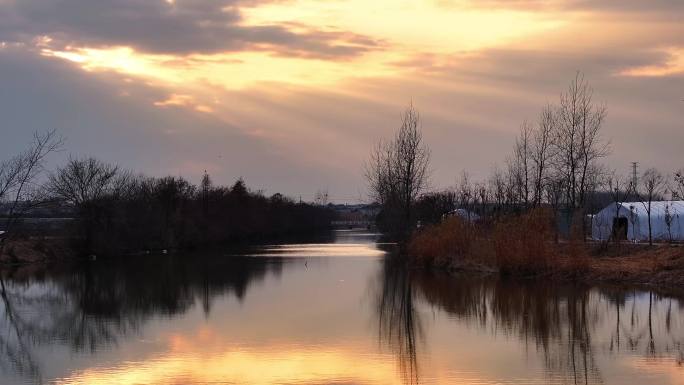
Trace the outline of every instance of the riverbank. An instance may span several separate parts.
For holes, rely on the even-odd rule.
[[[15,265],[50,264],[54,262],[61,262],[69,260],[90,259],[94,258],[101,259],[114,259],[145,256],[162,256],[174,254],[213,253],[234,253],[239,254],[251,248],[264,245],[277,245],[291,243],[322,243],[331,242],[334,238],[334,233],[332,229],[328,228],[323,230],[308,233],[255,237],[229,242],[225,242],[182,248],[133,249],[115,254],[104,254],[86,253],[83,249],[78,247],[79,241],[71,238],[56,236],[34,236],[8,241],[0,255],[0,266]]]
[[[579,282],[589,284],[607,283],[635,285],[684,290],[684,244],[659,244],[651,246],[646,244],[585,242],[581,240],[557,240],[549,224],[548,218],[537,212],[518,217],[505,219],[485,228],[456,218],[452,218],[440,224],[423,229],[413,235],[408,245],[409,262],[415,266],[440,269],[452,272],[475,272],[520,278]]]
[[[0,255],[0,265],[8,265],[27,264],[42,263],[77,258],[77,254],[65,238],[57,237],[37,237],[34,238],[8,241]]]
[[[619,245],[623,249],[617,253],[613,250],[601,253],[589,259],[588,268],[585,275],[579,278],[592,282],[628,283],[658,287],[666,287],[684,289],[684,248],[680,245],[663,245],[654,246],[642,245]]]

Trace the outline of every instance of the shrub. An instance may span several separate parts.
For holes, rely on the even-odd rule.
[[[456,260],[469,258],[477,235],[476,227],[472,224],[456,216],[449,218],[438,224],[429,226],[414,234],[409,242],[408,249],[409,254],[419,263],[429,265],[445,266]]]
[[[490,226],[480,223],[474,224],[457,217],[451,217],[441,223],[424,228],[413,235],[408,245],[408,252],[413,261],[421,265],[455,267],[455,265],[472,265],[480,267],[496,266],[502,275],[529,276],[551,273],[567,278],[580,277],[590,270],[591,261],[586,246],[581,239],[581,231],[577,236],[559,244],[555,241],[555,223],[553,214],[549,209],[536,208],[522,214],[501,217]]]
[[[552,265],[554,231],[553,216],[548,210],[540,209],[535,209],[518,216],[503,218],[494,225],[493,240],[495,248],[496,262],[502,274],[535,275],[548,271]]]

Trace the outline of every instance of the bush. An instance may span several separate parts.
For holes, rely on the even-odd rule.
[[[533,276],[549,273],[567,278],[580,277],[590,270],[591,261],[586,246],[581,239],[581,232],[576,238],[560,243],[555,242],[555,226],[554,215],[550,210],[538,208],[521,214],[507,216],[500,218],[490,225],[479,222],[474,224],[457,217],[451,217],[439,224],[427,227],[415,233],[408,244],[408,252],[413,261],[418,264],[441,267],[452,267],[481,268],[496,267],[502,275]]]
[[[529,275],[534,275],[546,272],[551,268],[554,255],[553,244],[554,237],[553,216],[548,210],[535,209],[518,216],[504,218],[495,224],[493,236],[497,264],[502,274]]]
[[[416,233],[411,239],[408,246],[408,252],[419,263],[428,265],[445,266],[456,260],[462,260],[471,257],[471,253],[477,236],[476,227],[472,224],[458,217],[453,216],[438,224],[427,227]]]

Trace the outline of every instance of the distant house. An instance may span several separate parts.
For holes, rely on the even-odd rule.
[[[622,202],[608,205],[591,218],[592,238],[598,240],[621,239],[635,241],[647,241],[649,237],[648,215],[647,210],[648,202]],[[665,240],[684,241],[684,201],[653,201],[651,205],[651,218],[652,236],[654,240]]]

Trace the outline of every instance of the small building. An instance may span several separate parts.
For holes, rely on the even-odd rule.
[[[618,239],[634,241],[645,241],[649,240],[648,207],[648,202],[621,202],[610,204],[596,214],[591,217],[592,238],[596,240],[605,241],[612,239]],[[684,241],[684,201],[652,201],[651,206],[651,232],[654,240],[663,241]]]

